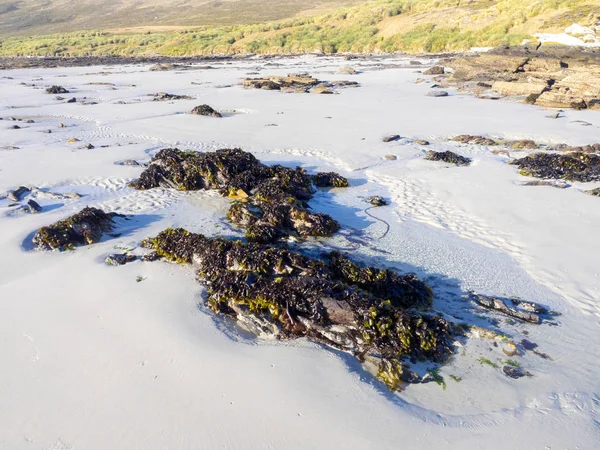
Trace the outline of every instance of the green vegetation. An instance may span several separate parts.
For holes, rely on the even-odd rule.
[[[538,31],[558,31],[575,21],[587,26],[598,20],[597,0],[536,0],[529,2],[513,0],[379,0],[373,2],[344,8],[331,13],[303,18],[295,18],[262,24],[209,27],[166,32],[122,33],[87,31],[36,37],[8,37],[0,41],[0,55],[38,55],[42,56],[107,55],[139,56],[158,55],[174,56],[226,54],[309,52],[320,51],[327,53],[356,52],[438,52],[463,50],[476,46],[494,46],[518,43]]]
[[[494,368],[498,369],[499,367],[497,364],[487,358],[483,357],[482,356],[479,360],[479,362],[483,365],[488,365]]]
[[[462,377],[457,376],[452,374],[450,374],[449,377],[456,382],[457,382],[457,383],[462,381]]]
[[[517,368],[521,367],[520,363],[518,361],[511,359],[509,359],[504,361],[504,364],[507,365]]]

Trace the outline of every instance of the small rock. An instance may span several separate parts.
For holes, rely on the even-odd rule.
[[[420,140],[416,139],[418,140],[413,140],[413,143],[420,145],[425,145],[423,146],[430,145],[430,142],[426,140]]]
[[[397,156],[395,155],[394,155],[388,154],[390,155],[385,155],[384,158],[388,160],[397,160]]]
[[[141,260],[145,262],[152,262],[157,260],[160,259],[160,255],[156,252],[152,252],[141,256]]]
[[[388,205],[388,203],[383,197],[379,196],[372,196],[368,198],[367,197],[366,201],[374,206],[379,207]]]
[[[40,205],[36,202],[35,201],[30,199],[27,203],[26,208],[28,208],[28,211],[33,214],[40,213],[42,209]]]
[[[21,129],[21,127],[17,125],[14,125],[9,128],[11,129]]]
[[[13,202],[17,202],[20,201],[23,196],[31,192],[30,188],[23,186],[21,186],[15,190],[9,191],[7,194],[7,198]]]
[[[600,197],[600,188],[596,188],[594,189],[588,190],[585,192],[591,195],[598,196]]]
[[[71,97],[68,101],[67,99],[67,103],[74,103],[78,100],[74,97],[72,99]]]
[[[49,129],[45,129],[47,130],[43,130],[42,132],[48,134],[52,133],[53,132]]]
[[[426,70],[422,73],[425,75],[441,75],[445,73],[445,70],[443,66],[434,66],[429,69]]]
[[[141,165],[135,160],[131,159],[126,159],[128,160],[124,160],[118,163],[119,165],[130,166],[137,166]]]
[[[447,91],[439,90],[432,90],[427,93],[427,96],[432,97],[444,97],[449,96],[449,93]]]
[[[222,115],[207,104],[203,104],[203,105],[196,106],[191,112],[192,114],[220,118],[222,117]]]
[[[317,94],[333,94],[334,92],[328,86],[321,84],[310,89],[310,93]]]
[[[399,135],[391,135],[383,138],[383,142],[387,142],[396,141],[400,139],[402,137]]]
[[[134,261],[138,258],[134,255],[128,254],[112,254],[105,258],[105,263],[109,265],[115,265],[113,266],[123,265],[130,262]]]
[[[88,149],[93,149],[96,147],[90,143],[86,145],[85,148]]]
[[[31,119],[30,119],[26,121],[26,123],[31,124],[35,123],[35,121]]]
[[[492,146],[497,144],[494,140],[480,136],[464,135],[460,135],[450,139],[453,141],[467,144],[484,145]]]
[[[73,143],[81,141],[77,138],[73,137],[69,139],[68,138],[67,143]]]
[[[60,128],[64,128],[67,126],[65,124],[61,123],[57,126]]]
[[[46,93],[51,94],[62,94],[69,93],[69,91],[63,87],[61,86],[54,85],[46,89]]]
[[[538,146],[533,140],[523,139],[524,140],[519,140],[511,142],[510,144],[510,148],[514,150],[523,150],[536,149],[540,148]]]

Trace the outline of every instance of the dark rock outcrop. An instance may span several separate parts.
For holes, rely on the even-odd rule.
[[[515,165],[519,168],[522,175],[548,179],[562,179],[570,181],[589,182],[596,181],[600,181],[600,155],[595,153],[573,152],[562,154],[538,152],[513,161],[509,164]]]
[[[346,87],[356,87],[360,83],[352,81],[331,81],[333,82],[322,81],[305,74],[290,74],[286,76],[269,76],[261,78],[248,78],[243,80],[242,84],[244,87],[267,90],[278,90],[284,92],[306,93],[329,94],[334,93],[334,89]]]
[[[206,104],[201,105],[197,106],[191,111],[192,114],[212,117],[221,118],[222,116],[220,113],[215,110],[210,106]]]
[[[46,93],[51,94],[64,94],[69,93],[69,91],[63,87],[61,86],[54,85],[46,89]]]

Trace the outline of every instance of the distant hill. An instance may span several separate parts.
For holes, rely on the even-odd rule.
[[[305,14],[317,14],[360,2],[360,0],[0,0],[0,36],[46,34],[86,30],[110,29],[129,27],[157,27],[170,26],[181,27],[213,25],[234,25],[266,22]]]
[[[419,52],[439,52],[518,43],[538,32],[562,32],[565,27],[575,22],[585,26],[594,26],[600,19],[600,0],[380,0],[337,8],[332,11],[312,15],[308,13],[335,7],[335,1],[315,3],[286,0],[277,1],[245,0],[201,3],[188,0],[103,1],[81,0],[69,2],[65,0],[27,0],[27,8],[6,10],[14,1],[0,0],[3,24],[11,33],[52,32],[60,29],[61,33],[48,36],[0,38],[0,55],[189,55],[304,52],[322,51],[328,53],[394,51]],[[281,20],[253,23],[260,18],[267,20],[272,17],[289,17]],[[87,29],[91,27],[96,31],[62,32],[74,29]],[[17,22],[8,24],[7,17],[21,17]],[[30,5],[40,3],[37,10]],[[47,17],[47,23],[43,23],[42,17]],[[24,11],[33,8],[29,15]]]

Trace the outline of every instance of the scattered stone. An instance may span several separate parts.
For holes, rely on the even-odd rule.
[[[69,139],[68,138],[67,143],[72,143],[79,142],[80,140],[80,139],[73,137]]]
[[[26,205],[27,211],[33,214],[35,214],[40,213],[42,209],[40,205],[36,202],[34,200],[30,199],[27,203]]]
[[[80,245],[89,245],[99,241],[103,233],[113,230],[113,218],[117,215],[114,213],[106,213],[99,209],[91,207],[87,207],[78,213],[52,225],[43,227],[39,229],[33,238],[33,244],[40,249],[47,250],[71,250]]]
[[[46,89],[46,93],[51,94],[64,94],[69,93],[69,91],[63,87],[61,86],[54,85]]]
[[[64,128],[67,126],[65,124],[61,123],[57,126],[60,128]]]
[[[317,187],[348,187],[348,180],[335,173],[321,173],[311,176],[302,168],[293,169],[281,166],[267,166],[261,163],[251,154],[238,149],[225,149],[207,153],[183,152],[177,149],[163,149],[156,154],[138,180],[130,184],[137,189],[148,189],[160,186],[174,188],[186,191],[191,190],[212,189],[219,190],[221,195],[236,199],[229,208],[228,217],[232,223],[246,229],[246,238],[251,241],[266,243],[293,235],[302,237],[311,236],[330,236],[339,229],[339,224],[328,215],[310,212],[307,208],[307,203],[314,194],[313,182]]]
[[[390,142],[399,140],[402,137],[399,135],[391,135],[384,137],[382,140],[387,143]]]
[[[422,140],[418,139],[417,140],[413,140],[413,143],[420,145],[426,146],[431,144],[430,143],[430,142],[426,140]]]
[[[525,139],[524,140],[520,140],[514,141],[510,143],[510,148],[514,150],[525,150],[538,149],[539,147],[533,140],[529,140]]]
[[[379,196],[372,196],[368,198],[367,197],[366,201],[376,207],[379,207],[388,205],[388,203],[383,197]]]
[[[471,162],[471,158],[464,157],[455,153],[450,151],[438,152],[430,150],[426,152],[425,157],[426,160],[435,161],[442,161],[447,163],[454,164],[461,166],[468,166]]]
[[[137,258],[136,256],[128,253],[123,253],[121,254],[112,254],[106,257],[105,262],[107,265],[111,265],[116,266],[123,265],[127,263],[135,261]]]
[[[196,266],[199,281],[207,287],[207,305],[216,312],[233,317],[244,327],[259,336],[283,339],[306,337],[356,356],[366,369],[376,375],[392,390],[399,390],[403,381],[403,366],[400,358],[444,362],[452,353],[452,325],[439,316],[420,313],[407,309],[431,304],[432,295],[429,287],[413,275],[402,275],[392,270],[360,266],[337,252],[330,253],[325,260],[314,259],[282,248],[217,238],[210,238],[181,229],[167,229],[155,237],[147,240],[142,244],[168,260]]]
[[[432,90],[427,93],[427,96],[432,97],[444,97],[449,96],[449,93],[447,91],[439,90]]]
[[[86,149],[93,149],[96,147],[90,143],[89,143],[83,147]]]
[[[453,141],[468,144],[481,145],[485,145],[490,146],[497,145],[495,141],[491,139],[481,136],[463,135],[459,135],[451,139]]]
[[[313,87],[310,89],[310,93],[317,94],[334,94],[333,90],[327,86],[321,84]]]
[[[14,190],[8,191],[7,196],[8,199],[13,202],[19,202],[23,196],[27,195],[31,192],[30,188],[23,186],[21,186]]]
[[[74,96],[72,99],[71,97],[68,101],[67,99],[67,103],[76,103],[77,101],[77,100]]]
[[[31,124],[35,123],[35,121],[31,119],[30,119],[26,121],[27,124]]]
[[[21,129],[21,127],[17,125],[13,125],[9,128],[12,129]]]
[[[383,157],[387,160],[397,160],[397,156],[395,155],[388,154]]]
[[[532,374],[520,368],[507,365],[506,364],[503,368],[503,373],[508,377],[513,379],[517,379],[521,378],[525,376],[532,377]]]
[[[157,260],[161,258],[161,256],[155,251],[150,252],[150,253],[142,255],[140,259],[145,262],[152,262]]]
[[[52,132],[52,130],[48,129],[44,130],[42,132],[47,134],[51,134]]]
[[[223,117],[222,116],[222,115],[211,107],[211,106],[204,104],[202,105],[197,106],[190,112],[193,114],[205,116],[209,116],[219,118]]]
[[[114,164],[120,165],[127,166],[138,166],[140,165],[136,160],[130,159],[126,159],[128,160],[119,161]]]
[[[556,119],[560,118],[560,113],[556,113],[554,114],[553,114],[546,116],[547,118]]]
[[[600,154],[577,152],[571,152],[564,154],[555,154],[538,152],[528,156],[509,162],[518,167],[522,175],[548,179],[560,179],[583,182],[600,181]]]
[[[159,93],[151,94],[149,95],[153,97],[153,101],[162,101],[183,100],[189,100],[193,99],[193,97],[185,95],[181,95],[171,94],[163,92]]]
[[[445,73],[445,70],[443,66],[434,66],[429,69],[426,70],[422,73],[425,75],[441,75]]]
[[[358,73],[358,71],[354,68],[350,66],[344,66],[346,67],[341,67],[339,70],[339,72],[354,75]]]
[[[493,310],[498,311],[506,315],[525,321],[536,324],[540,324],[542,320],[539,313],[523,310],[521,310],[508,306],[505,301],[499,298],[487,296],[481,294],[471,293],[470,298],[482,307]]]

